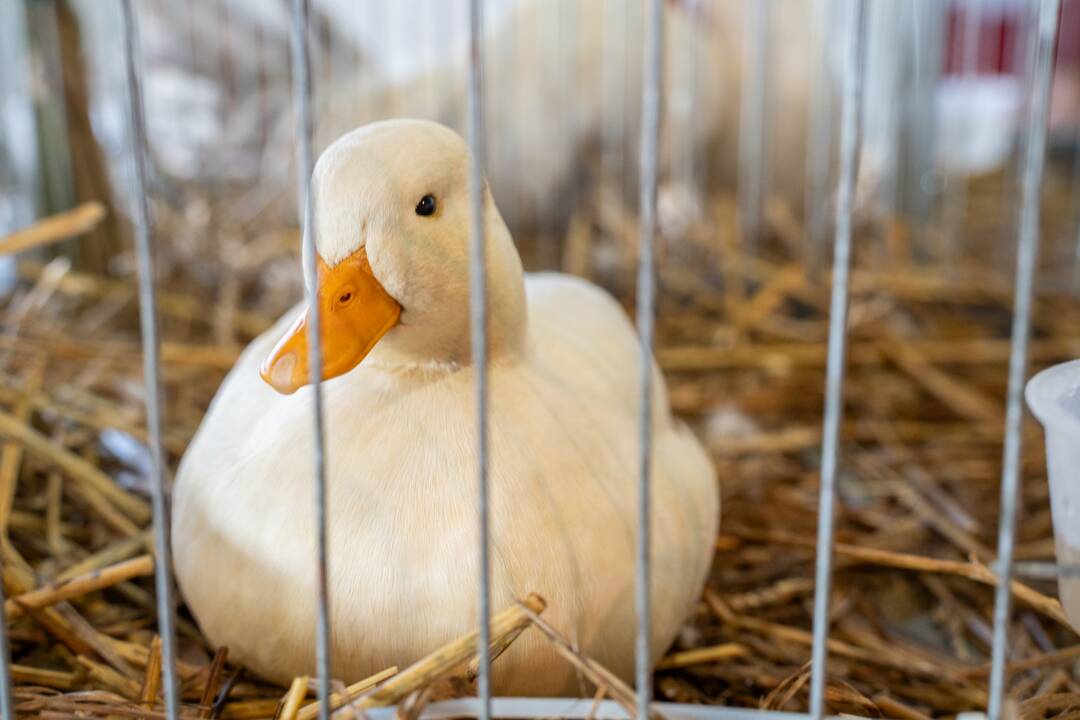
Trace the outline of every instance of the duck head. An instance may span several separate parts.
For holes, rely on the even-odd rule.
[[[462,137],[438,123],[415,120],[395,120],[366,125],[338,139],[319,158],[312,177],[313,224],[317,269],[316,300],[319,304],[323,380],[349,372],[368,356],[381,366],[460,365],[469,363],[470,153]],[[484,185],[484,217],[487,269],[489,358],[520,352],[525,336],[525,300],[521,264],[510,234]],[[259,374],[280,393],[290,394],[309,382],[308,311],[303,313],[264,361]]]

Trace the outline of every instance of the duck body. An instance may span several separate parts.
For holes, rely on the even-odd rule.
[[[522,280],[519,263],[509,291],[496,281],[493,300],[520,289],[522,315],[509,331],[492,316],[492,359],[489,368],[489,452],[492,606],[497,611],[532,591],[547,599],[547,620],[591,656],[625,679],[632,677],[634,658],[634,549],[637,523],[638,351],[636,335],[621,308],[602,290],[582,280],[559,274],[532,275]],[[335,677],[351,682],[393,665],[404,667],[477,626],[477,555],[475,375],[469,362],[403,361],[422,316],[412,325],[408,301],[400,322],[356,368],[323,383],[326,434],[332,659]],[[310,388],[284,396],[259,379],[259,365],[293,320],[295,311],[250,345],[225,380],[181,464],[174,491],[173,532],[176,574],[189,607],[212,644],[228,646],[231,657],[263,677],[282,682],[314,671],[316,597],[312,406]],[[663,381],[654,363],[652,499],[653,515],[653,650],[658,655],[668,647],[700,595],[711,557],[720,512],[714,470],[699,443],[670,413]],[[574,673],[538,633],[524,633],[493,666],[494,691],[501,694],[559,695],[580,693]],[[514,269],[516,256],[495,252],[492,262]],[[376,250],[371,242],[372,268],[385,279]]]

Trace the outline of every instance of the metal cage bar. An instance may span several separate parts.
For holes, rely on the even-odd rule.
[[[949,190],[944,199],[943,221],[945,225],[946,258],[949,263],[954,263],[959,259],[965,239],[963,226],[968,203],[968,183],[966,178],[956,176],[948,179]],[[980,44],[980,33],[984,11],[985,0],[972,0],[966,5],[962,31],[959,76],[962,80],[970,80],[977,75]]]
[[[827,212],[827,201],[831,162],[832,135],[833,131],[832,114],[833,95],[830,85],[824,39],[827,32],[834,5],[830,0],[813,0],[814,16],[813,32],[818,40],[812,47],[816,50],[810,60],[813,71],[813,82],[815,90],[811,97],[807,128],[806,184],[804,204],[806,217],[806,245],[804,252],[808,259],[808,267],[818,273],[824,263],[825,238],[828,225]]]
[[[639,720],[648,720],[652,693],[651,660],[651,498],[650,494],[652,445],[652,348],[654,332],[655,268],[654,250],[657,220],[658,161],[660,136],[662,63],[664,9],[662,0],[652,0],[648,6],[647,37],[645,45],[640,164],[640,256],[637,280],[637,319],[640,347],[638,527],[636,553],[635,598],[637,612],[636,645],[636,676]]]
[[[319,715],[321,720],[329,717],[331,654],[327,565],[328,558],[326,468],[323,399],[321,383],[322,361],[320,310],[317,295],[317,265],[311,191],[313,119],[311,109],[311,76],[308,34],[308,0],[292,0],[291,48],[296,132],[299,211],[302,229],[302,251],[305,282],[309,302],[307,335],[309,347],[309,366],[313,405],[314,436],[313,455],[314,468],[317,559],[316,666],[318,682]]]
[[[124,55],[127,89],[129,131],[131,140],[133,220],[134,240],[138,269],[138,290],[141,340],[146,390],[147,440],[151,457],[150,484],[152,499],[155,560],[154,569],[159,632],[162,642],[162,669],[166,715],[171,720],[179,717],[181,691],[176,669],[175,596],[171,573],[172,561],[168,491],[165,484],[166,466],[162,441],[162,401],[160,371],[160,341],[157,318],[156,281],[151,212],[147,191],[148,179],[146,129],[141,80],[137,67],[138,31],[132,0],[122,0]]]
[[[472,363],[475,376],[478,539],[478,641],[477,652],[478,666],[477,685],[479,701],[478,717],[485,720],[491,717],[490,640],[490,544],[488,479],[488,336],[486,258],[484,215],[486,190],[484,180],[485,150],[483,88],[483,23],[482,0],[470,0],[469,21],[468,133],[471,150],[470,179],[470,319]]]
[[[995,591],[994,621],[988,714],[990,720],[997,720],[1003,716],[1008,654],[1008,628],[1011,612],[1011,586],[1018,503],[1021,481],[1020,465],[1022,448],[1023,392],[1027,369],[1027,353],[1030,334],[1034,275],[1039,242],[1040,200],[1044,164],[1051,79],[1061,0],[1041,0],[1039,7],[1036,63],[1032,70],[1034,82],[1028,110],[1027,124],[1028,138],[1024,145],[1016,275],[1015,282],[1001,486],[1001,507],[997,550],[999,579]]]
[[[754,0],[744,4],[747,14],[744,27],[744,41],[750,45],[750,51],[746,52],[740,94],[741,102],[739,122],[738,186],[739,229],[747,251],[755,250],[760,240],[760,231],[763,208],[763,187],[767,182],[767,134],[769,93],[768,89],[772,0]]]
[[[1073,260],[1074,266],[1071,281],[1071,286],[1075,292],[1080,292],[1080,223],[1078,225],[1072,260]]]
[[[14,700],[11,673],[11,663],[10,646],[7,627],[7,618],[2,577],[2,572],[0,572],[0,718],[14,718]]]
[[[810,715],[815,718],[824,718],[827,664],[836,486],[840,427],[843,414],[843,395],[845,375],[849,284],[852,235],[852,204],[858,164],[866,9],[864,0],[851,0],[842,94],[841,154],[835,220],[834,253],[829,325],[822,451],[813,615],[812,672],[810,684]]]
[[[673,143],[679,148],[673,174],[686,189],[696,191],[699,187],[700,170],[698,154],[701,146],[697,141],[698,129],[697,105],[700,99],[699,37],[697,32],[691,34],[682,51],[682,60],[679,67],[678,94],[679,95],[677,116],[680,120],[681,132],[673,136]],[[693,4],[685,9],[694,24],[701,22],[705,14],[705,10],[701,5]]]

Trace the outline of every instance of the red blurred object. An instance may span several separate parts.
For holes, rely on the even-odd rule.
[[[993,75],[1012,74],[1017,72],[1016,64],[1019,57],[1016,47],[1023,19],[1023,9],[1017,2],[998,6],[985,3],[980,16],[977,42],[978,48],[975,75]],[[973,12],[978,12],[971,2],[953,2],[949,9],[945,51],[944,75],[949,76],[962,75],[965,50],[964,46],[967,22]]]
[[[1060,21],[1060,29],[1058,37],[1057,62],[1059,66],[1074,68],[1080,67],[1080,3],[1075,0],[1064,0]]]
[[[1032,8],[1026,0],[998,0],[994,2],[984,2],[979,24],[977,62],[974,74],[983,79],[999,76],[1018,76],[1024,69],[1019,66],[1030,47],[1023,44],[1035,41],[1029,36],[1023,36],[1025,15]],[[1051,132],[1071,134],[1080,137],[1080,0],[1063,0],[1060,14],[1049,122]],[[955,78],[963,74],[965,25],[976,5],[970,0],[952,0],[949,10],[944,63],[944,76]]]
[[[1019,2],[984,2],[978,37],[978,57],[976,74],[985,75],[1013,74],[1019,71],[1016,64],[1021,56],[1015,49],[1021,31],[1026,5]],[[1056,62],[1058,66],[1071,68],[1080,67],[1080,0],[1063,0],[1060,21]],[[946,44],[945,75],[961,75],[964,50],[965,23],[974,6],[973,2],[952,2],[949,13]]]

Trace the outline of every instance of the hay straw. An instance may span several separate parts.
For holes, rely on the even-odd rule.
[[[994,541],[1009,311],[1008,279],[982,249],[1011,243],[1002,200],[1009,187],[998,178],[972,188],[968,235],[981,245],[951,267],[934,260],[935,230],[917,231],[893,220],[859,226],[852,296],[847,421],[843,428],[829,711],[921,720],[979,708],[985,703]],[[704,601],[658,668],[658,699],[805,710],[828,287],[800,271],[787,251],[802,236],[797,212],[774,199],[768,203],[760,256],[742,255],[730,196],[703,197],[704,213],[662,244],[657,305],[657,352],[674,409],[703,440],[717,468],[725,509]],[[32,257],[20,262],[21,289],[2,309],[0,400],[0,547],[9,599],[44,596],[57,604],[15,613],[10,623],[20,715],[160,718],[159,655],[155,649],[152,586],[144,577],[111,574],[147,562],[149,514],[139,476],[139,444],[145,442],[133,278],[44,265]],[[184,188],[160,213],[162,242],[166,445],[174,468],[221,380],[246,342],[292,306],[301,291],[281,228],[257,218],[239,228],[222,218],[228,202],[211,200],[205,225],[190,226],[204,197]],[[1080,646],[1062,613],[1052,581],[1028,580],[1011,585],[1017,604],[1010,690],[1028,716],[1070,718]],[[209,647],[182,608],[184,718],[265,718],[274,716],[288,690],[253,678],[219,648]],[[612,290],[627,307],[633,300],[635,213],[615,195],[596,193],[576,207],[562,250],[564,265]],[[422,667],[337,689],[336,697],[359,695],[358,706],[408,701],[408,713],[447,693],[470,693],[471,640],[463,638],[450,658],[439,651]],[[1080,311],[1074,298],[1048,285],[1037,298],[1031,357],[1034,368],[1080,355]],[[1054,547],[1041,442],[1030,425],[1017,558],[1052,560]],[[597,691],[632,707],[633,694],[548,623],[537,623],[522,610],[510,632],[493,634],[495,656],[522,632],[540,633]],[[1050,184],[1045,237],[1076,236],[1070,207]],[[133,457],[115,454],[109,435],[130,438]],[[301,695],[295,717],[306,720],[315,712]]]
[[[7,616],[10,620],[17,619],[29,610],[39,609],[92,592],[112,586],[133,578],[147,576],[153,574],[154,562],[152,556],[145,555],[107,568],[44,586],[8,599],[5,605]]]
[[[54,215],[0,238],[0,255],[20,253],[31,249],[53,244],[91,231],[105,218],[107,211],[103,204],[95,202],[89,202],[78,206],[72,210]]]

